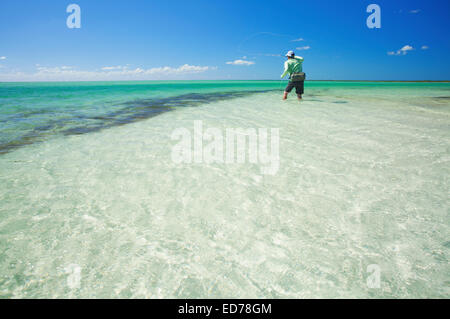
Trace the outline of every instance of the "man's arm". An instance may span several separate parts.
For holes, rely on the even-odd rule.
[[[294,57],[302,62],[304,61],[304,58],[302,57],[296,56]]]
[[[281,78],[284,78],[288,73],[288,64],[286,60],[284,67],[285,67],[284,72],[281,76]]]

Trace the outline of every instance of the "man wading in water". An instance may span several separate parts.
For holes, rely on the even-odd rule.
[[[288,74],[290,75],[290,79],[289,83],[284,92],[283,100],[286,100],[288,95],[292,90],[295,86],[297,96],[300,101],[302,98],[302,94],[304,93],[304,89],[305,73],[302,72],[302,64],[304,60],[302,57],[296,57],[294,51],[289,51],[286,55],[287,59],[288,59],[285,63],[285,70],[281,77],[282,79]]]

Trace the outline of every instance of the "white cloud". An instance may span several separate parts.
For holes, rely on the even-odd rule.
[[[291,42],[297,42],[304,41],[304,39],[303,38],[299,38],[297,39],[291,40]]]
[[[296,50],[308,50],[312,47],[308,46],[305,46],[301,47],[297,47]]]
[[[128,67],[118,66],[109,66],[105,67],[102,67],[102,70],[106,71],[117,70],[125,69]]]
[[[423,50],[426,50],[430,48],[426,45],[424,45],[420,48]]]
[[[146,70],[138,69],[141,70],[146,74],[162,74],[166,75],[177,74],[188,74],[205,72],[206,71],[215,69],[217,68],[206,66],[196,66],[185,64],[183,65],[178,68],[166,67],[154,68]]]
[[[422,10],[418,9],[414,9],[416,10],[410,10],[409,13],[414,14],[416,14],[420,12]]]
[[[4,56],[1,56],[0,59],[1,60],[5,60],[8,59]]]
[[[233,65],[247,65],[247,66],[255,64],[256,63],[252,61],[248,61],[239,59],[231,62],[226,62],[226,64]]]
[[[413,47],[409,45],[406,45],[399,50],[404,51],[410,51],[414,49]]]
[[[414,48],[413,47],[409,45],[405,45],[400,49],[396,51],[391,51],[386,54],[391,55],[405,55],[410,51],[414,50]]]
[[[46,67],[37,67],[38,71],[42,73],[53,73],[76,74],[82,74],[105,75],[122,75],[145,74],[152,74],[169,75],[178,74],[195,73],[204,72],[213,68],[206,66],[195,66],[186,64],[177,68],[167,67],[169,66],[147,69],[138,68],[134,69],[129,69],[126,67],[103,67],[101,70],[103,71],[81,71],[73,70],[73,68],[68,69],[64,67],[59,68],[59,67],[48,68]]]
[[[104,67],[98,70],[89,71],[83,70],[79,70],[74,67],[65,66],[57,67],[48,67],[36,65],[36,72],[30,73],[17,72],[6,74],[0,74],[0,80],[7,81],[67,81],[112,80],[130,80],[163,79],[175,79],[185,75],[196,74],[217,69],[216,67],[204,66],[198,66],[185,64],[176,68],[166,66],[147,69],[140,68],[132,69],[128,69],[128,67]]]

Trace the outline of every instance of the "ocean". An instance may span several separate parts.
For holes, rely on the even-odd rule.
[[[285,81],[150,81],[131,82],[0,83],[0,298],[449,298],[450,200],[450,83],[411,83],[307,81],[303,100],[299,103],[292,92],[286,102],[281,100]],[[242,161],[206,160],[180,162],[174,161],[174,132],[190,132],[195,154],[196,123],[216,137],[220,145],[229,129],[279,132],[268,139],[277,142],[277,169],[266,175],[261,169],[262,163],[249,161],[250,155]]]

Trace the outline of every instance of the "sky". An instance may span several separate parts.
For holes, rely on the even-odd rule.
[[[450,36],[450,0],[339,0],[274,0],[230,0],[223,1],[163,0],[1,0],[0,5],[0,81],[157,80],[259,80],[280,79],[287,50],[294,50],[297,55],[304,58],[304,69],[309,80],[450,80]],[[367,23],[369,4],[377,4],[380,8],[381,28],[368,28]],[[66,21],[73,11],[66,13],[69,4],[77,4],[80,9],[80,28],[69,28]]]

